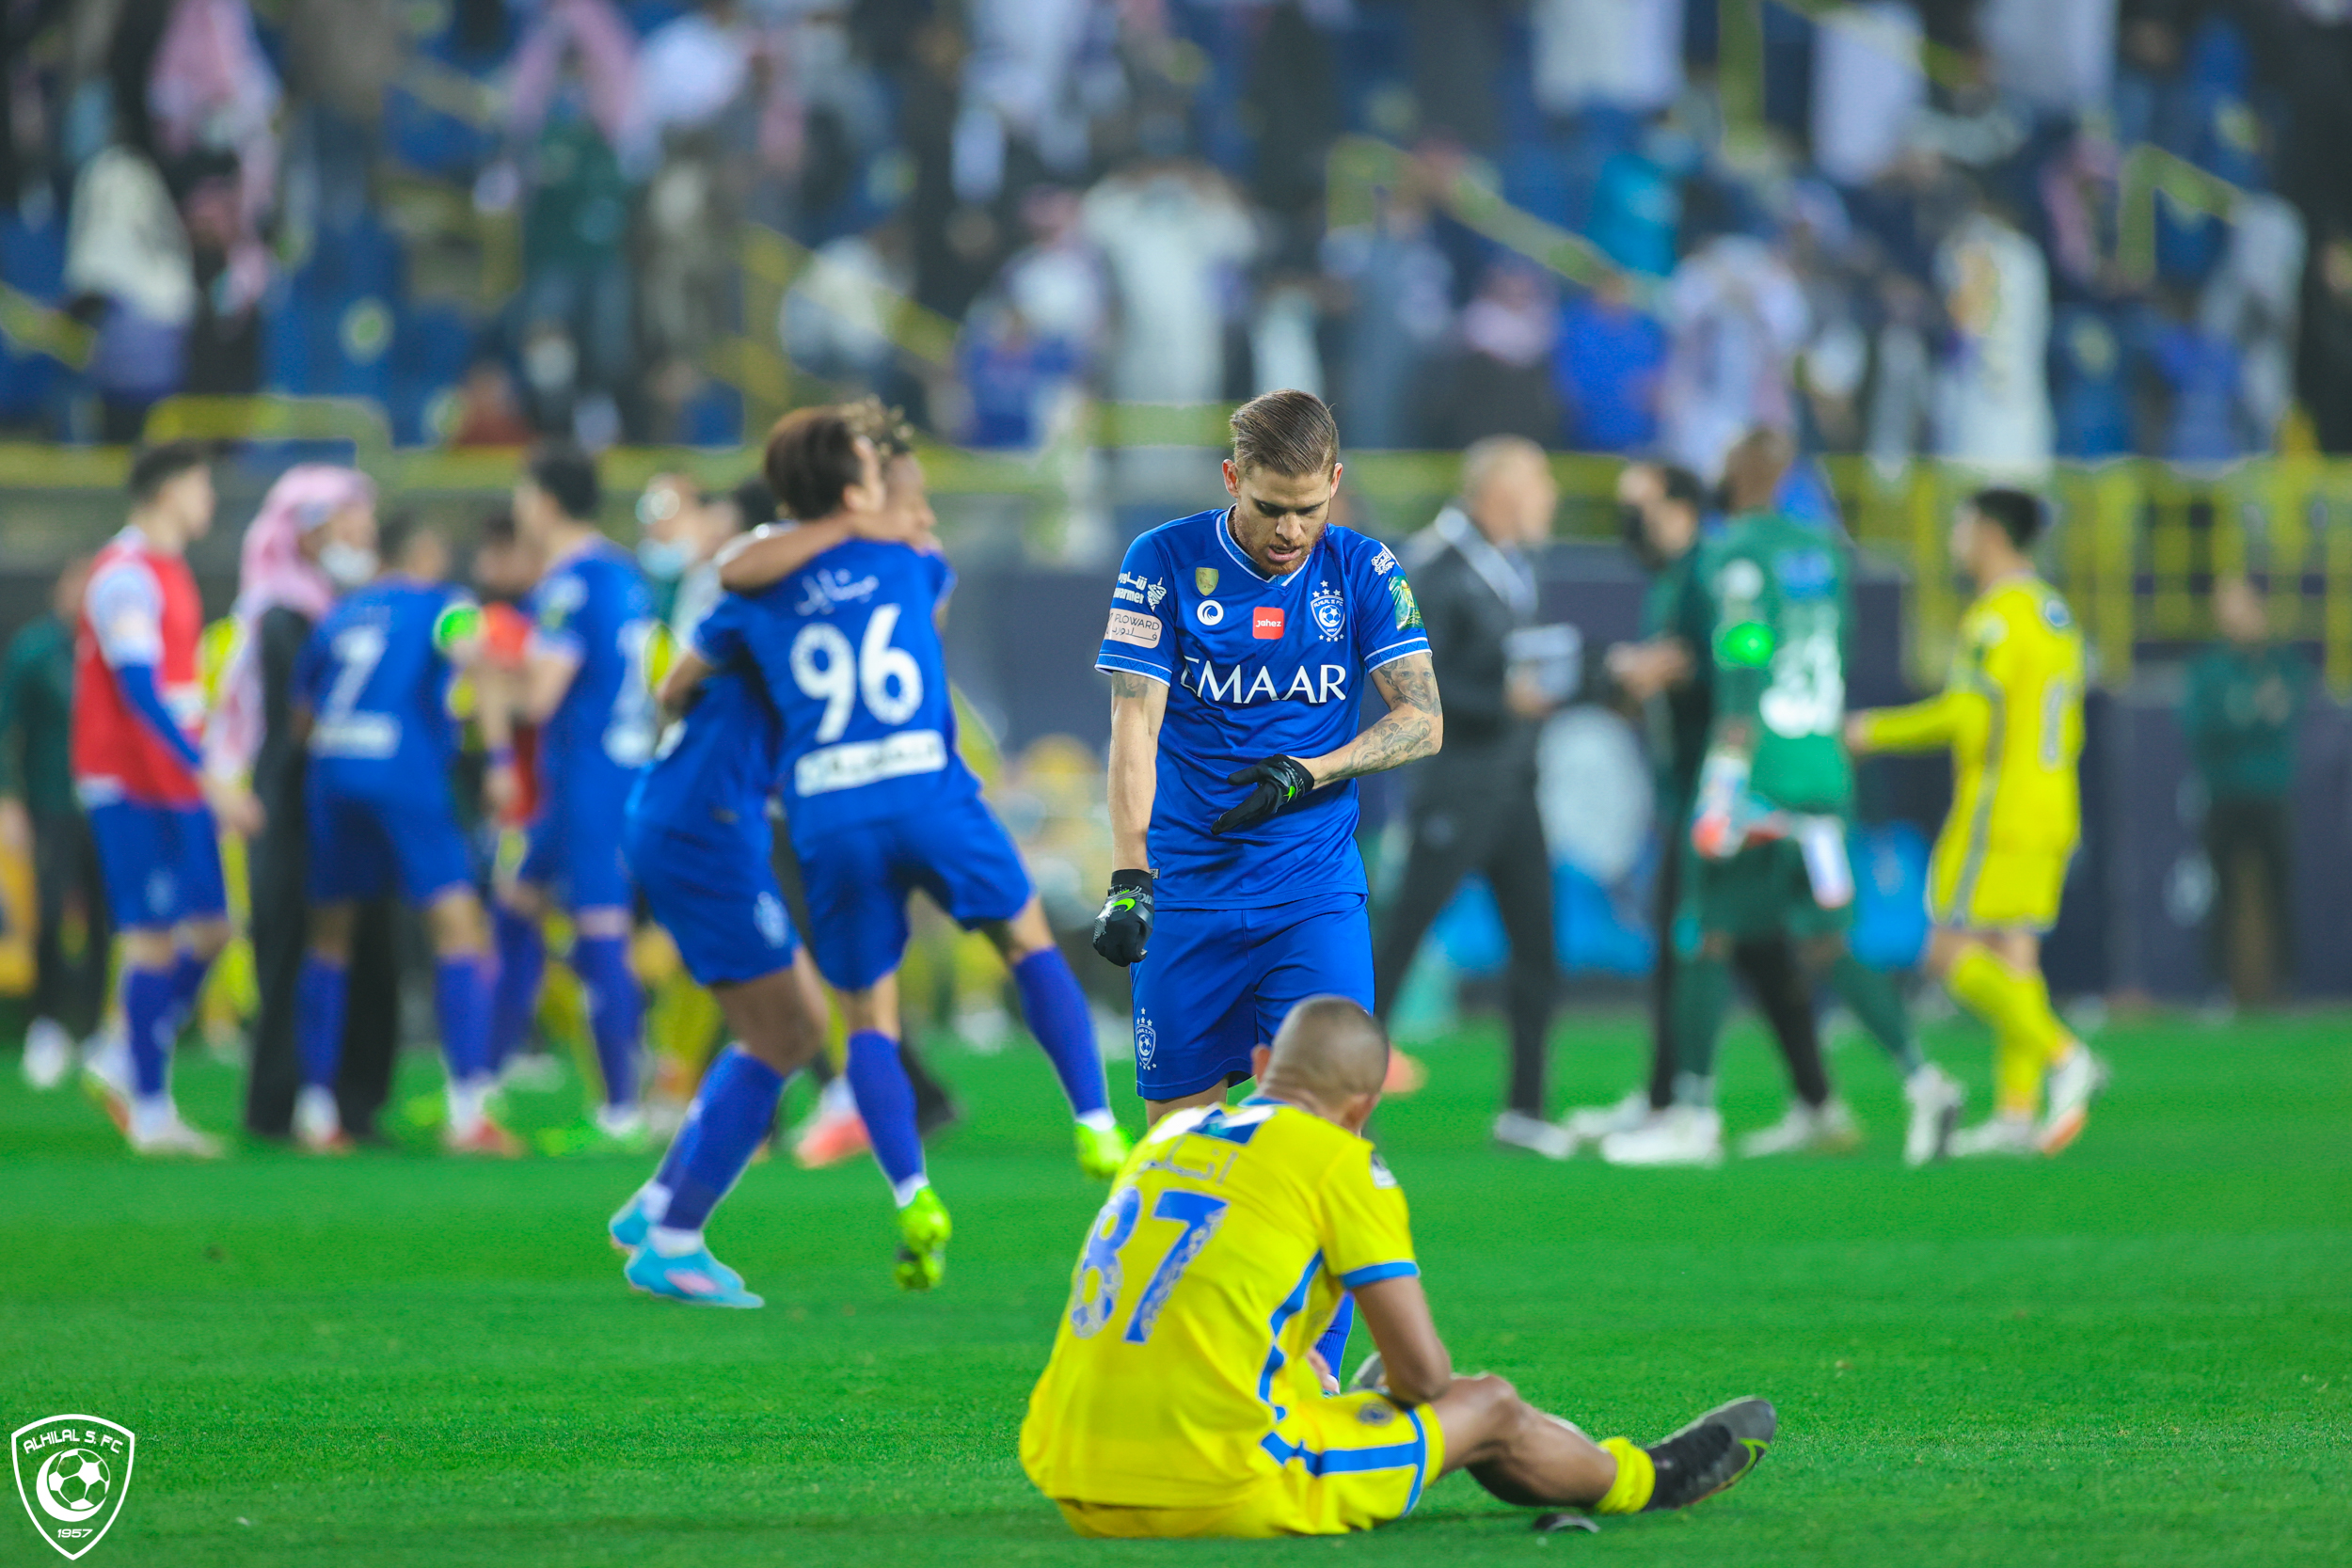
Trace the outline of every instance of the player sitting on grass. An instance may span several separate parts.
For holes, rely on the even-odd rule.
[[[1403,1192],[1360,1132],[1380,1100],[1390,1046],[1375,1019],[1350,999],[1322,995],[1296,1004],[1268,1046],[1251,1053],[1257,1094],[1236,1106],[1200,1105],[1167,1116],[1135,1150],[1086,1240],[1049,1364],[1033,1391],[1019,1443],[1023,1467],[1080,1535],[1119,1538],[1338,1534],[1403,1518],[1435,1479],[1461,1468],[1503,1502],[1624,1513],[1686,1507],[1734,1484],[1760,1459],[1775,1432],[1773,1406],[1759,1398],[1731,1402],[1645,1449],[1620,1436],[1597,1444],[1566,1421],[1534,1409],[1495,1375],[1457,1376],[1433,1324],[1415,1259]],[[1376,1343],[1381,1386],[1341,1394],[1311,1349],[1346,1291]]]
[[[1980,589],[1963,621],[1947,687],[1942,695],[1910,706],[1852,715],[1845,728],[1851,752],[1951,750],[1954,799],[1931,859],[1928,902],[1933,927],[1926,964],[1956,999],[1995,1031],[1995,1113],[1990,1120],[1954,1136],[1953,1154],[2058,1154],[2079,1134],[2106,1069],[2058,1021],[2040,967],[2040,939],[2054,924],[2081,818],[2076,760],[2082,745],[2083,646],[2080,631],[2056,590],[2038,577],[2027,552],[2041,530],[2043,511],[2035,498],[2011,488],[1980,490],[1956,514],[1950,557]],[[2047,1077],[2048,1111],[2038,1127],[2032,1117]]]
[[[306,828],[308,842],[309,947],[297,984],[296,1041],[302,1079],[294,1118],[297,1141],[312,1153],[348,1150],[334,1093],[345,1021],[352,941],[358,905],[394,886],[423,914],[435,952],[435,1003],[448,1070],[445,1146],[457,1152],[517,1155],[522,1148],[488,1113],[489,953],[484,911],[448,777],[458,737],[447,703],[452,676],[479,658],[481,615],[469,595],[445,585],[448,547],[437,532],[392,524],[384,532],[390,571],[341,601],[312,634],[294,668],[296,725],[307,729]],[[484,705],[493,762],[485,787],[494,805],[513,794],[511,750],[497,704]]]

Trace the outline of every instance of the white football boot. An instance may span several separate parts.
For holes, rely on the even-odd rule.
[[[1677,1105],[1644,1125],[1610,1133],[1600,1141],[1601,1157],[1612,1164],[1634,1166],[1713,1166],[1720,1164],[1724,1156],[1721,1114],[1714,1108]]]
[[[2054,1156],[2071,1145],[2083,1130],[2090,1102],[2106,1085],[2110,1073],[2105,1063],[2077,1040],[2069,1053],[2051,1069],[2045,1080],[2046,1115],[2035,1133],[2035,1145],[2042,1154]]]
[[[56,1087],[74,1065],[75,1046],[71,1034],[56,1020],[44,1017],[32,1021],[25,1033],[22,1069],[26,1084],[35,1090],[45,1091]]]
[[[1565,1160],[1573,1154],[1577,1146],[1575,1138],[1563,1127],[1541,1117],[1515,1110],[1505,1110],[1498,1116],[1493,1125],[1492,1136],[1498,1144],[1529,1151],[1550,1160]]]
[[[1955,1132],[1949,1140],[1948,1152],[1954,1159],[1982,1156],[2030,1156],[2037,1152],[2034,1124],[2029,1117],[1996,1115],[1981,1124]]]
[[[225,1151],[219,1140],[194,1128],[183,1120],[175,1104],[167,1098],[133,1102],[127,1138],[132,1151],[141,1156],[213,1160],[221,1158]]]
[[[1947,1155],[1965,1099],[1965,1087],[1931,1063],[1922,1065],[1904,1083],[1904,1094],[1910,1109],[1903,1153],[1906,1165],[1916,1168]]]
[[[1566,1131],[1574,1147],[1598,1142],[1613,1132],[1642,1127],[1659,1114],[1652,1108],[1646,1088],[1637,1088],[1613,1105],[1577,1109],[1565,1117],[1560,1125]]]
[[[1783,1118],[1772,1126],[1743,1135],[1739,1142],[1740,1153],[1746,1159],[1803,1151],[1836,1153],[1850,1151],[1861,1146],[1862,1132],[1850,1109],[1839,1100],[1834,1098],[1817,1108],[1793,1100]]]

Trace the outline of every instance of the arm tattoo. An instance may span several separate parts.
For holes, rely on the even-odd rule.
[[[1374,681],[1391,705],[1390,712],[1354,739],[1347,762],[1320,781],[1324,784],[1385,770],[1436,753],[1441,739],[1441,704],[1431,660],[1424,653],[1395,660],[1374,673]]]
[[[1115,700],[1132,700],[1145,698],[1152,683],[1148,677],[1126,672],[1114,671],[1109,673]]]

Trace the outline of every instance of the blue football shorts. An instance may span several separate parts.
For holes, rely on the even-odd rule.
[[[1365,895],[1343,891],[1258,908],[1208,910],[1184,908],[1158,910],[1146,958],[1132,966],[1137,1094],[1150,1101],[1172,1100],[1250,1078],[1252,1048],[1270,1041],[1293,1006],[1311,995],[1338,994],[1371,1008],[1374,1003],[1372,943]]]
[[[120,929],[166,928],[183,922],[225,917],[227,907],[216,825],[209,808],[201,804],[181,806],[118,800],[92,806],[87,815],[100,861],[112,923]]]
[[[627,862],[655,920],[669,932],[691,976],[703,986],[743,983],[790,967],[797,948],[796,935],[773,873],[765,820],[755,834],[690,833],[673,831],[631,814],[622,834]]]
[[[622,846],[626,796],[608,800],[548,799],[525,832],[525,852],[516,873],[517,880],[548,890],[569,911],[606,908],[634,908],[634,887]]]
[[[1012,918],[1028,903],[1034,890],[1011,838],[979,798],[968,796],[916,813],[829,830],[795,846],[802,866],[810,917],[809,943],[819,972],[836,990],[862,991],[898,970],[908,938],[907,899],[918,888],[964,928]]]
[[[472,888],[475,879],[473,859],[445,784],[437,789],[421,784],[412,792],[360,795],[326,789],[314,781],[305,792],[309,899],[314,904],[368,900],[394,889],[412,906],[424,907],[456,887]]]

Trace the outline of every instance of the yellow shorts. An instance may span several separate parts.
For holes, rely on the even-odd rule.
[[[1267,1449],[1283,1459],[1279,1469],[1231,1502],[1206,1507],[1174,1508],[1128,1507],[1056,1499],[1071,1528],[1085,1537],[1130,1539],[1331,1535],[1367,1529],[1406,1516],[1443,1466],[1443,1436],[1436,1418],[1425,1409],[1401,1409],[1377,1393],[1343,1394],[1297,1412],[1301,1418],[1265,1439]]]
[[[1967,834],[1947,834],[1938,839],[1928,868],[1926,909],[1937,927],[1969,929],[2018,929],[2046,932],[2055,925],[2072,850],[1972,850]]]

